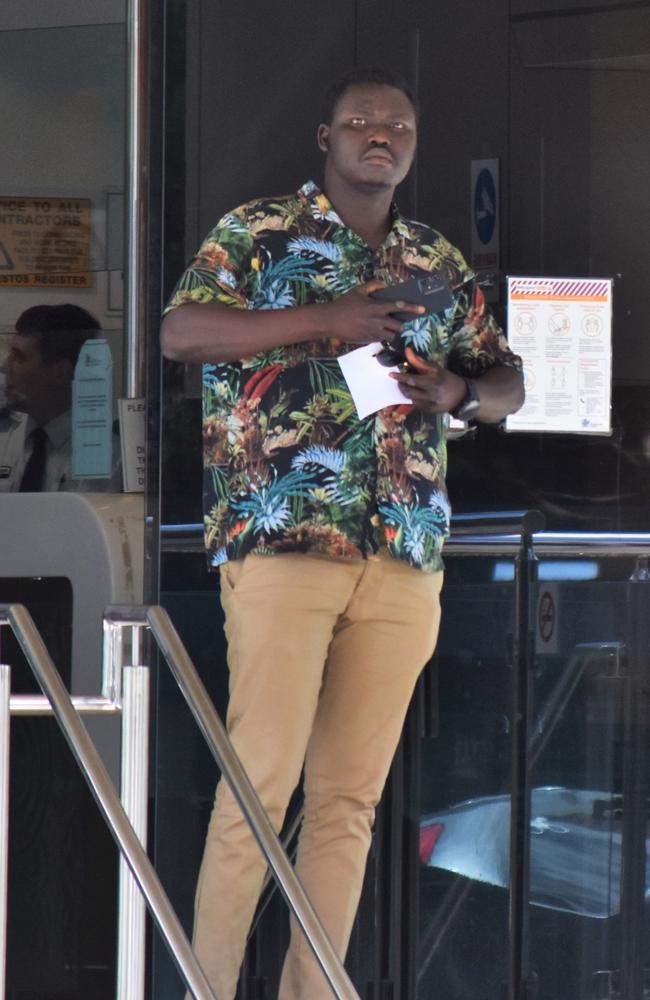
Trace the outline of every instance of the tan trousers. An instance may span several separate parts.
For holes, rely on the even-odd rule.
[[[362,886],[375,811],[398,741],[416,679],[434,650],[439,624],[439,596],[443,573],[426,574],[386,556],[355,562],[295,554],[250,557],[221,568],[230,676],[230,696],[227,723],[232,742],[275,828],[279,830],[304,763],[305,809],[296,865],[298,874],[339,955],[345,956]],[[233,1000],[247,936],[265,873],[266,863],[225,781],[219,783],[207,837],[197,891],[194,942],[197,955],[219,1000]],[[331,991],[300,929],[292,922],[291,943],[282,974],[279,1000],[331,1000]]]

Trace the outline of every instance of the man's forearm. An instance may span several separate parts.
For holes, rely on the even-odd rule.
[[[161,330],[161,344],[164,355],[172,360],[191,363],[236,361],[280,347],[311,341],[333,338],[352,344],[365,344],[391,337],[401,332],[402,324],[393,314],[395,310],[421,316],[425,308],[418,304],[375,299],[371,293],[384,286],[381,282],[373,281],[355,287],[332,301],[273,310],[252,310],[235,308],[219,303],[189,303],[178,306],[164,318]]]
[[[270,350],[276,347],[318,339],[325,336],[321,315],[317,307],[298,307],[274,310],[248,310],[232,308],[218,303],[190,303],[176,307],[164,317],[161,329],[161,343],[163,354],[169,359],[188,363],[219,362],[237,360]]]
[[[508,415],[517,411],[523,403],[525,396],[523,379],[520,373],[512,368],[503,366],[489,369],[476,380],[480,399],[480,408],[476,418],[479,422],[488,423],[497,423]]]

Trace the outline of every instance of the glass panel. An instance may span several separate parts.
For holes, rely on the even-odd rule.
[[[19,490],[23,469],[33,449],[30,431],[39,426],[46,431],[44,474],[27,480],[24,488],[119,492],[122,487],[116,401],[123,393],[123,321],[125,101],[125,31],[123,22],[54,27],[31,27],[28,8],[21,29],[0,31],[0,62],[3,86],[0,126],[4,139],[0,153],[0,285],[3,291],[0,306],[0,492]],[[72,373],[85,328],[92,341],[83,348],[83,364],[73,393]],[[29,335],[18,345],[12,335],[16,327]],[[71,436],[77,443],[73,462],[71,452]]]
[[[513,622],[513,584],[492,582],[491,560],[448,560],[441,631],[436,658],[440,691],[438,730],[421,742],[419,937],[417,954],[418,998],[440,995],[449,1000],[478,996],[497,1000],[507,969],[508,929],[508,897],[504,887],[507,881],[510,760],[510,671],[509,659]]]
[[[632,558],[572,559],[541,559],[531,607],[535,649],[529,729],[530,851],[528,930],[530,971],[539,1000],[616,1000],[623,997],[642,997],[650,966],[647,901],[648,803],[647,618],[650,588],[643,560],[639,580],[629,581],[636,568]],[[510,648],[513,622],[513,589],[504,582],[514,574],[511,560],[450,558],[438,659],[440,687],[440,724],[434,737],[421,740],[419,937],[418,942],[418,997],[429,997],[436,989],[449,1000],[475,996],[500,1000],[508,978],[508,906],[510,834],[511,686]]]
[[[0,417],[0,516],[7,532],[18,533],[5,511],[16,504],[6,493],[18,491],[38,438],[27,439],[33,428],[45,428],[44,466],[32,469],[25,488],[36,490],[121,491],[119,440],[114,430],[115,400],[123,394],[123,271],[126,45],[123,1],[110,0],[47,4],[29,1],[0,5],[0,135]],[[26,717],[12,720],[7,979],[7,997],[110,1000],[115,994],[117,851],[55,720]],[[0,599],[28,606],[67,685],[77,670],[78,596],[68,578],[33,577],[13,567],[9,579],[6,552],[4,568],[0,556]],[[32,691],[36,685],[12,640],[5,637],[4,652],[11,666],[13,692]],[[61,542],[79,560],[71,532],[41,550],[48,554]],[[46,498],[31,497],[30,504],[48,504],[47,529],[57,535],[56,519]],[[92,720],[88,726],[114,748],[114,732]],[[71,382],[80,348],[84,362],[75,386]],[[99,673],[98,661],[84,655],[84,663]],[[25,537],[24,552],[34,553],[33,538]],[[110,383],[102,376],[110,357],[112,367]],[[78,444],[73,462],[72,437]]]
[[[615,280],[613,434],[609,437],[507,435],[485,426],[450,444],[449,486],[455,510],[542,507],[551,528],[598,529],[647,528],[650,469],[648,441],[650,361],[644,330],[649,194],[643,171],[648,158],[650,20],[646,3],[595,5],[586,0],[566,4],[543,0],[484,5],[458,0],[441,24],[435,4],[404,3],[400,13],[401,43],[409,42],[409,75],[419,57],[422,118],[418,201],[425,217],[468,252],[467,161],[479,155],[503,157],[503,266],[511,273],[612,276]],[[408,898],[419,915],[417,997],[502,999],[508,972],[508,911],[513,595],[511,559],[449,559],[439,660],[441,730],[420,740],[421,800],[409,815],[419,820],[421,862],[418,899]],[[561,585],[557,595],[567,632],[536,663],[534,719],[564,681],[568,693],[548,742],[541,745],[531,777],[533,785],[531,963],[540,980],[539,1000],[614,1000],[620,994],[621,970],[632,966],[622,947],[621,915],[567,911],[558,906],[559,878],[538,862],[540,848],[569,824],[554,818],[553,810],[574,808],[576,830],[600,828],[614,855],[618,835],[614,806],[623,786],[620,684],[607,657],[576,661],[576,644],[629,640],[625,609],[630,561],[558,566],[543,561],[544,580]],[[266,161],[224,141],[222,92],[240,108],[252,107],[249,139],[259,138],[270,121],[276,130],[266,153],[292,151],[292,164],[307,162],[312,145],[297,146],[301,132],[292,102],[279,101],[287,67],[262,96],[247,78],[232,86],[251,62],[238,57],[242,11],[188,10],[187,23],[174,3],[168,68],[172,82],[166,126],[168,164],[166,282],[169,291],[189,254],[222,210],[265,191],[291,188],[281,164],[266,184]],[[207,579],[201,556],[190,553],[191,525],[200,522],[200,413],[198,372],[169,365],[163,411],[163,525],[176,527],[161,561],[162,594],[221,706],[225,700],[224,647],[214,582]],[[189,930],[194,878],[215,772],[172,688],[160,686],[159,856]],[[379,882],[373,874],[374,844],[360,920],[348,961],[365,996],[394,992],[396,1000],[412,1000],[399,978],[376,973],[381,963],[365,942],[382,947]],[[390,4],[359,2],[345,7],[357,18],[357,32],[330,16],[328,29],[357,44],[358,61],[375,61],[379,51],[396,66]],[[244,979],[246,995],[273,988],[282,944],[274,912],[269,935],[256,938]],[[294,52],[331,76],[331,47],[297,46],[295,16],[285,32],[277,4],[269,6],[264,59],[288,38]],[[164,954],[155,967],[156,994],[174,1000],[181,993],[171,961]],[[581,832],[571,891],[585,900],[591,881]],[[395,825],[403,821],[396,796],[384,805]],[[278,140],[278,107],[291,141]],[[176,844],[183,844],[188,869],[178,869]],[[214,60],[215,45],[234,66]],[[614,900],[616,891],[614,871],[606,876]],[[179,731],[184,754],[174,752]]]
[[[479,428],[475,438],[454,442],[450,449],[450,473],[457,510],[463,505],[538,506],[545,511],[551,528],[647,530],[650,480],[648,453],[650,357],[643,319],[648,306],[647,235],[650,225],[650,197],[645,168],[650,153],[647,124],[650,117],[650,20],[648,4],[605,4],[600,12],[587,5],[536,2],[519,5],[510,23],[510,121],[506,267],[510,274],[613,277],[614,283],[612,436],[517,434],[497,438],[493,429]]]
[[[531,964],[539,977],[539,997],[543,999],[643,997],[642,982],[649,956],[645,900],[647,803],[647,720],[644,691],[647,647],[639,632],[637,615],[647,616],[648,582],[601,582],[541,586],[557,610],[557,641],[550,653],[537,653],[530,779],[532,792],[530,848],[531,864]]]

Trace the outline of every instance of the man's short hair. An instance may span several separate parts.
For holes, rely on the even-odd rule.
[[[21,314],[15,324],[16,333],[35,338],[40,353],[44,361],[49,364],[65,359],[75,365],[82,347],[86,340],[94,338],[101,327],[98,321],[87,310],[72,304],[42,305],[30,307]]]
[[[400,75],[390,70],[377,66],[363,66],[353,68],[331,83],[325,93],[323,102],[321,123],[329,125],[332,121],[337,103],[348,89],[353,86],[371,84],[391,87],[400,91],[407,97],[412,105],[417,117],[419,113],[418,102],[413,90],[406,80]]]

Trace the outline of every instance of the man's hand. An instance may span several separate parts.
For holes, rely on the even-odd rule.
[[[408,346],[405,351],[405,357],[413,371],[402,373],[391,373],[391,377],[399,382],[402,391],[422,412],[433,413],[450,412],[458,406],[466,394],[465,380],[435,362],[424,360]]]
[[[312,308],[320,310],[325,327],[331,337],[346,343],[364,344],[391,339],[402,331],[403,323],[396,319],[394,314],[398,312],[409,312],[415,317],[425,314],[426,310],[424,306],[411,303],[372,298],[371,293],[385,287],[385,282],[371,281],[364,284],[356,286],[340,297],[330,302],[318,305]]]
[[[452,412],[466,396],[466,387],[464,379],[434,362],[427,362],[418,355],[408,346],[405,351],[406,360],[414,371],[403,373],[391,373],[391,377],[400,383],[401,390],[420,410],[429,413]],[[482,423],[498,423],[509,414],[517,411],[523,404],[525,397],[523,379],[520,372],[512,367],[503,365],[490,368],[474,379],[477,383],[480,401],[480,408],[475,419]]]

